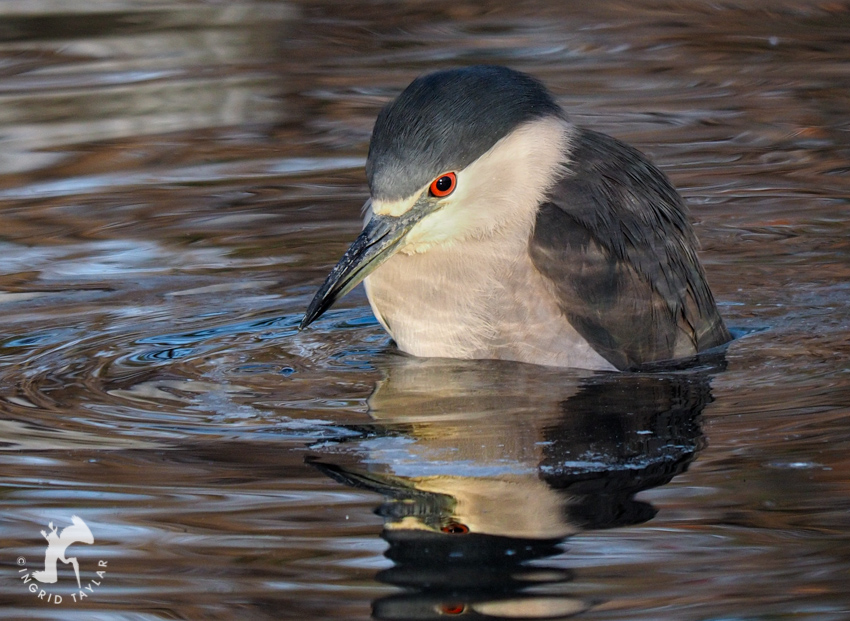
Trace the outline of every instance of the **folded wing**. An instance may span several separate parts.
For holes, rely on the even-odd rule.
[[[665,176],[642,153],[611,137],[587,130],[577,130],[564,176],[549,193],[548,200],[539,211],[529,248],[534,265],[549,281],[562,311],[575,328],[599,353],[620,370],[637,369],[644,363],[686,357],[731,340],[720,315],[696,253],[697,243],[682,200]]]

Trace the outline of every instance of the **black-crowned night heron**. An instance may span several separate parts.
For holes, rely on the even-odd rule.
[[[574,126],[541,83],[527,75],[503,67],[477,66],[433,73],[418,78],[380,112],[372,134],[366,167],[371,196],[365,205],[365,228],[321,286],[300,325],[303,329],[362,280],[374,314],[402,350],[416,356],[476,359],[504,359],[547,365],[593,369],[635,369],[649,362],[689,357],[730,340],[696,253],[697,242],[682,200],[665,176],[639,151],[607,135]]]

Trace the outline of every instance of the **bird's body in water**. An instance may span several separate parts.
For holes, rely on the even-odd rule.
[[[648,363],[689,357],[730,340],[696,254],[697,243],[681,198],[663,174],[640,152],[611,137],[572,125],[544,87],[531,77],[502,67],[481,66],[439,72],[420,77],[380,112],[373,133],[366,167],[372,196],[367,203],[365,229],[318,291],[302,323],[303,328],[363,279],[375,315],[403,351],[417,356],[477,359],[504,359],[538,364],[591,369],[636,369]]]

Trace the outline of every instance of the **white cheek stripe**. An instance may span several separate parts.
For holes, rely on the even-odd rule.
[[[400,199],[391,201],[372,199],[372,213],[379,215],[391,216],[398,217],[406,213],[412,208],[423,192],[425,188],[423,188],[410,197]]]

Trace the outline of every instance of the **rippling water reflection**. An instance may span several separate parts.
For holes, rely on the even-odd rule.
[[[549,3],[149,2],[73,3],[44,0],[0,4],[0,520],[0,599],[3,618],[186,618],[409,619],[464,614],[473,618],[710,619],[850,619],[848,536],[850,297],[848,78],[850,11],[843,3],[610,3],[593,7]],[[421,71],[476,62],[502,62],[546,80],[576,122],[616,135],[649,152],[681,188],[692,208],[710,280],[730,325],[742,332],[724,356],[687,372],[613,376],[509,364],[416,361],[396,353],[357,292],[305,332],[295,330],[308,299],[357,231],[365,187],[362,166],[372,121],[381,105]],[[18,577],[44,563],[43,528],[69,526],[73,514],[87,522],[96,543],[70,546],[87,580],[102,559],[109,570],[90,597],[74,603],[72,568],[59,564],[60,605],[40,601]]]
[[[679,375],[579,376],[553,370],[544,382],[541,370],[520,364],[402,360],[389,363],[369,405],[376,423],[366,437],[349,437],[340,442],[341,455],[308,461],[341,484],[382,494],[386,500],[375,512],[384,519],[382,537],[390,545],[385,554],[395,565],[379,573],[377,579],[407,590],[375,601],[372,609],[377,619],[422,619],[469,613],[491,618],[561,618],[595,607],[594,595],[573,586],[568,551],[564,563],[550,564],[544,560],[561,553],[560,544],[581,532],[642,524],[656,515],[652,505],[635,499],[637,493],[666,483],[685,470],[703,441],[698,418],[710,397],[708,376],[698,371]]]

